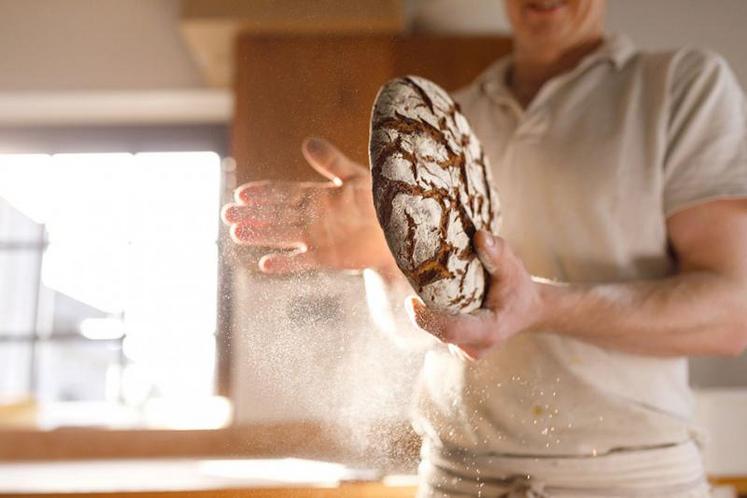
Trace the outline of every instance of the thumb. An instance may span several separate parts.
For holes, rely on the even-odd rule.
[[[485,230],[479,230],[476,234],[474,240],[476,250],[479,258],[488,273],[494,278],[499,278],[506,272],[505,258],[508,249],[507,244],[504,239],[493,235],[489,232]]]
[[[302,147],[303,154],[309,164],[319,173],[330,180],[335,184],[339,186],[346,180],[363,173],[366,169],[351,160],[333,145],[329,142],[320,138],[312,137],[304,140]]]

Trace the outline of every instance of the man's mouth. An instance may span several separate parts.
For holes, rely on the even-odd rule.
[[[535,13],[539,13],[546,14],[553,13],[559,10],[567,4],[566,0],[531,0],[533,1],[527,2],[526,6],[531,12]]]

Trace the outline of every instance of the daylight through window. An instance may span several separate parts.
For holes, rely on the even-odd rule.
[[[120,407],[137,416],[154,403],[206,400],[214,396],[218,257],[217,243],[221,184],[220,158],[213,152],[180,152],[174,153],[21,155],[0,155],[0,399],[31,399],[40,404],[81,402]]]

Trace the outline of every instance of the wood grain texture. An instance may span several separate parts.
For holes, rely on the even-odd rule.
[[[127,458],[229,457],[254,457],[259,458],[294,457],[326,460],[365,466],[375,464],[377,468],[388,465],[390,470],[398,472],[415,469],[421,440],[407,424],[395,425],[384,423],[372,425],[367,436],[382,442],[378,449],[363,449],[348,442],[356,440],[350,427],[306,421],[244,425],[212,430],[123,430],[84,428],[61,429],[49,431],[27,430],[0,430],[0,462],[28,461],[43,460],[48,461]]]
[[[353,484],[344,484],[338,487],[327,488],[291,487],[277,488],[189,490],[178,491],[116,492],[92,493],[71,492],[62,494],[58,493],[0,493],[0,498],[59,498],[63,496],[67,498],[286,498],[290,497],[298,498],[411,498],[415,496],[415,488],[406,486],[398,487],[385,486],[378,483],[357,483]]]
[[[712,476],[708,479],[713,485],[726,486],[730,486],[734,488],[739,496],[740,497],[747,497],[747,474],[742,476]]]
[[[379,82],[393,72],[389,39],[380,37],[340,36],[298,36],[264,37],[249,36],[240,39],[238,51],[235,112],[232,146],[240,183],[251,180],[274,179],[316,180],[320,179],[306,164],[300,153],[300,145],[304,137],[311,135],[323,135],[360,162],[366,159],[366,142],[361,140],[367,133],[370,110]]]
[[[393,55],[394,65],[392,77],[408,74],[414,74],[431,80],[448,91],[454,91],[468,84],[489,65],[499,58],[510,53],[512,46],[511,40],[507,37],[493,36],[414,36],[396,38]]]
[[[238,40],[236,52],[235,111],[232,135],[232,153],[237,162],[237,174],[239,182],[262,179],[315,180],[320,179],[306,164],[300,153],[300,145],[304,137],[312,135],[322,136],[335,143],[352,158],[364,165],[368,162],[367,154],[368,128],[372,103],[380,86],[397,75],[416,74],[433,80],[448,90],[453,90],[468,83],[493,61],[510,50],[510,40],[500,37],[395,37],[379,35],[281,35],[269,36],[245,35]]]

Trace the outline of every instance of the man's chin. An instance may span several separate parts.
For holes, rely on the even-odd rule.
[[[544,51],[549,50],[554,51],[560,47],[564,47],[568,45],[572,45],[573,42],[568,35],[567,31],[558,26],[537,26],[527,33],[524,33],[521,40],[523,45],[530,47],[534,50]]]

